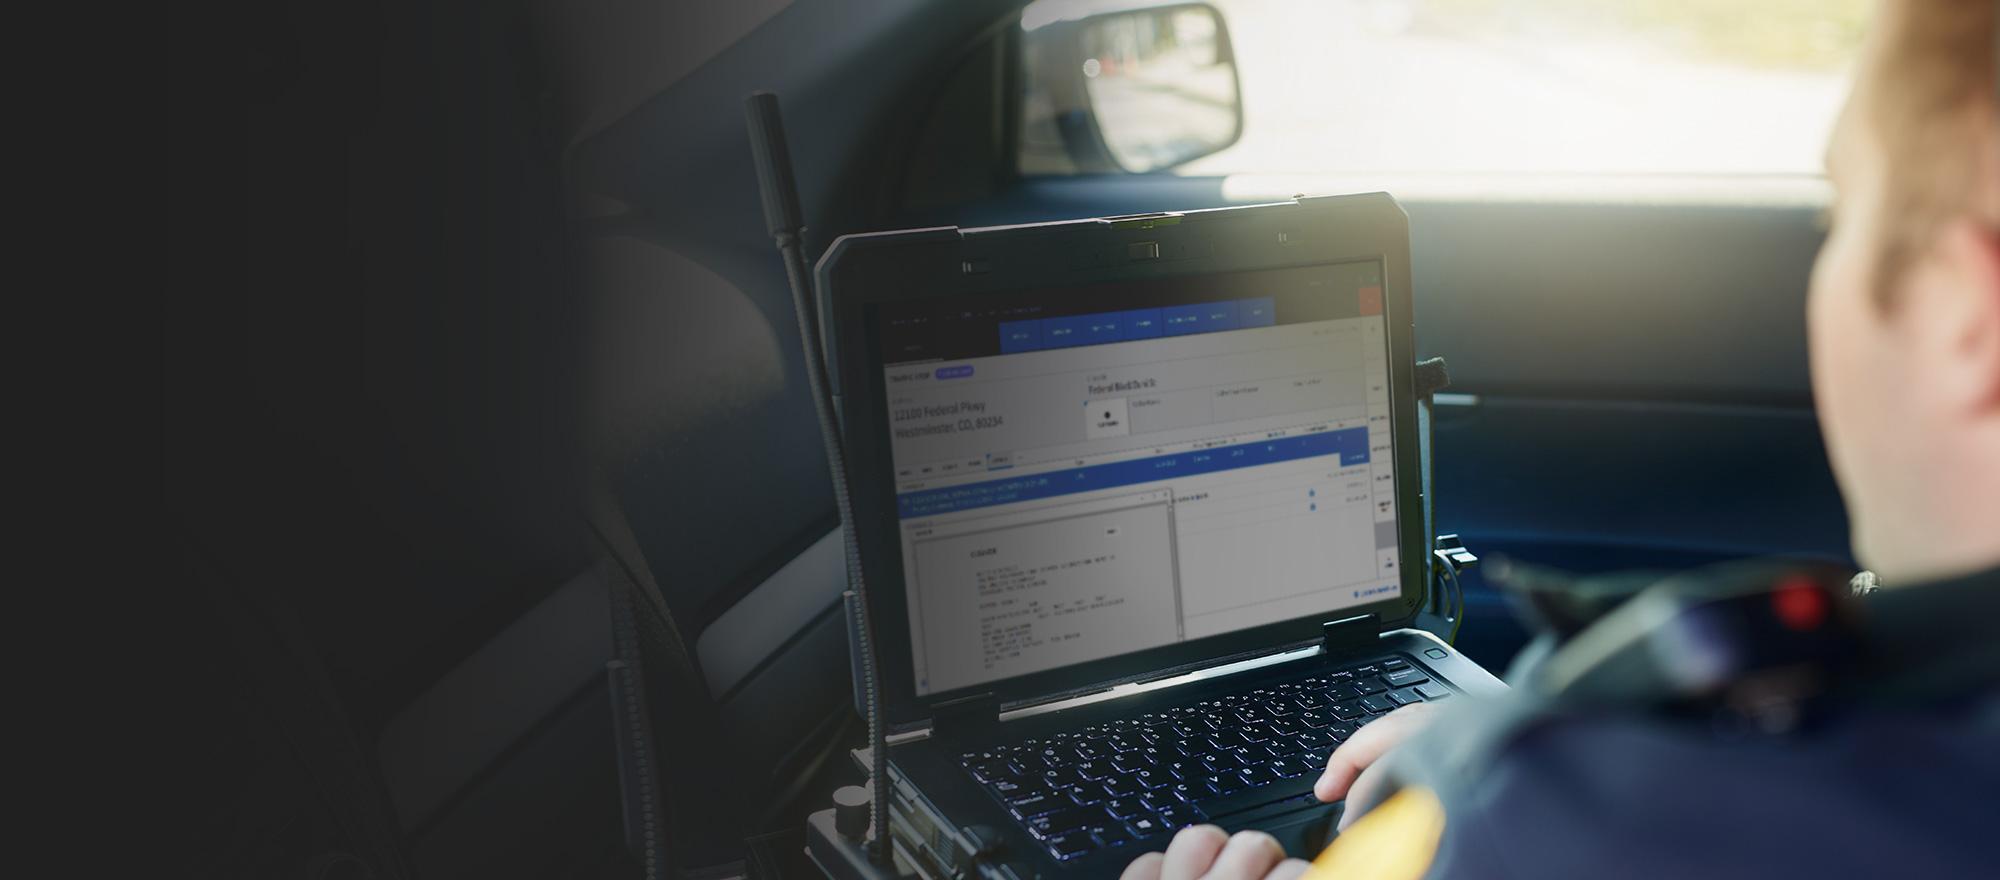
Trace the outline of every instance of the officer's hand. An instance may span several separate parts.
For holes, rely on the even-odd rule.
[[[1409,739],[1426,726],[1435,713],[1436,705],[1431,703],[1414,703],[1399,708],[1363,726],[1329,756],[1327,768],[1315,786],[1314,792],[1319,801],[1330,802],[1345,798],[1348,802],[1337,827],[1342,830],[1373,806],[1380,796],[1384,778],[1378,760],[1392,748]]]
[[[1229,836],[1213,824],[1187,827],[1177,833],[1164,853],[1147,853],[1134,860],[1123,873],[1121,880],[1297,880],[1309,866],[1304,860],[1286,858],[1283,849],[1271,835],[1260,831],[1245,831]]]

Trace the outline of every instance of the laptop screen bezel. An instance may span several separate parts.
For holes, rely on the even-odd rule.
[[[856,536],[866,576],[886,716],[893,727],[905,728],[926,722],[934,705],[985,694],[1003,705],[1041,702],[1251,655],[1291,649],[1317,640],[1326,621],[1371,613],[1380,616],[1384,630],[1408,624],[1423,605],[1427,591],[1413,370],[1415,358],[1406,215],[1388,195],[1368,194],[1143,218],[1074,221],[972,230],[938,229],[843,238],[830,250],[818,269],[829,312],[829,353],[839,390]],[[1380,261],[1388,353],[1401,590],[1395,598],[947,691],[918,695],[903,572],[877,311],[881,305],[933,298],[979,297],[1135,279],[1215,274],[1362,261]],[[1168,258],[1132,260],[1132,253],[1152,253],[1151,242]]]

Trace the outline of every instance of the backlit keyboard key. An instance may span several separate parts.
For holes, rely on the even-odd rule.
[[[1019,798],[1010,804],[1016,816],[1024,820],[1030,820],[1069,808],[1068,802],[1045,794],[1037,794]]]
[[[1216,795],[1229,795],[1244,789],[1246,784],[1242,776],[1233,772],[1210,775],[1203,780]]]
[[[1059,859],[1069,859],[1088,853],[1096,847],[1096,842],[1087,831],[1078,831],[1049,840],[1048,846],[1052,855]]]
[[[1002,780],[994,783],[990,786],[995,793],[1005,799],[1021,794],[1036,792],[1042,790],[1037,786],[1032,786],[1012,780]]]
[[[1097,811],[1088,812],[1079,808],[1072,808],[1025,821],[1026,825],[1035,836],[1045,840],[1062,835],[1082,827],[1091,821],[1093,813],[1103,815]]]
[[[1022,789],[1010,793],[1006,792],[1000,792],[996,787],[996,793],[1000,794],[1005,802],[1012,808],[1019,809],[1021,805],[1033,802],[1037,799],[1045,799],[1050,797],[1050,793],[1043,790]]]
[[[1272,767],[1273,771],[1279,776],[1287,778],[1293,778],[1317,771],[1323,767],[1324,760],[1316,761],[1304,756],[1294,756],[1276,762]]]
[[[1412,668],[1407,668],[1386,673],[1380,678],[1392,688],[1399,688],[1427,681],[1428,677],[1423,671]]]
[[[1132,842],[1132,835],[1120,824],[1091,825],[1088,830],[1097,840],[1101,847],[1108,848],[1123,846]]]
[[[1152,812],[1136,798],[1120,798],[1107,801],[1104,806],[1107,812],[1115,818],[1125,819]]]

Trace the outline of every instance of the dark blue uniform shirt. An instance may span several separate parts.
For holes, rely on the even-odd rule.
[[[1457,878],[1645,877],[1680,878],[1765,877],[2000,877],[2000,704],[1989,698],[1931,710],[1859,713],[1804,734],[1773,738],[1754,733],[1720,734],[1692,723],[1675,725],[1634,718],[1555,722],[1524,733],[1484,775],[1446,800],[1446,823],[1430,876]]]
[[[1741,715],[1648,711],[1647,706],[1578,710],[1554,700],[1539,709],[1525,692],[1484,708],[1467,700],[1401,752],[1406,764],[1426,768],[1407,775],[1400,802],[1362,820],[1319,861],[1312,880],[1353,875],[1356,865],[1401,864],[1410,869],[1377,869],[1382,876],[1452,878],[2000,877],[2000,677],[1994,674],[2000,624],[2000,569],[1939,584],[1886,589],[1867,598],[1866,607],[1891,645],[1878,682],[1866,668],[1837,683],[1850,696],[1830,701],[1804,723],[1778,732],[1758,730]],[[1415,846],[1417,859],[1354,858]],[[1495,713],[1529,720],[1488,723]],[[1484,725],[1500,733],[1466,735]],[[1465,746],[1482,735],[1485,746]]]

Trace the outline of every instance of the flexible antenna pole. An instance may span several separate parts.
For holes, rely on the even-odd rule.
[[[843,447],[823,351],[819,317],[810,268],[802,249],[803,219],[777,97],[762,91],[749,95],[744,106],[766,223],[785,264],[798,321],[806,371],[824,444],[843,533],[847,575],[852,597],[847,599],[862,670],[863,705],[870,751],[869,775],[873,834],[868,847],[870,859],[879,866],[888,866],[888,802],[886,738],[872,624],[856,536]]]

